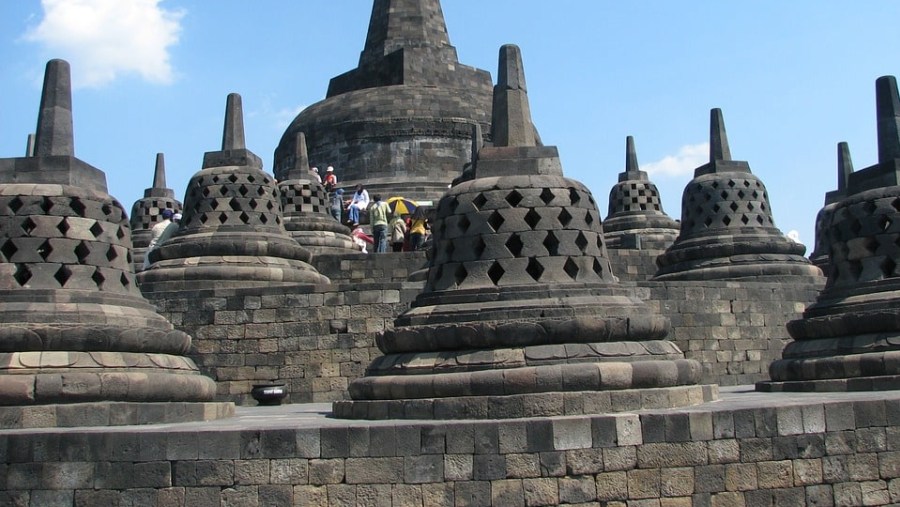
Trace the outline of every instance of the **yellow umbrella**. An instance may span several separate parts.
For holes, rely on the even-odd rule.
[[[392,213],[401,215],[412,214],[419,205],[414,201],[403,197],[391,197],[386,201],[390,208]]]

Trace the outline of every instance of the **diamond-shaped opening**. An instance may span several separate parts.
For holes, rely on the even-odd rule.
[[[267,185],[270,183],[270,180],[266,177],[263,178],[263,183]]]
[[[70,279],[73,274],[67,265],[62,265],[53,276],[61,286],[65,286],[66,282]]]
[[[227,196],[229,193],[229,191],[227,187],[225,186],[220,186],[219,189],[219,194],[222,196]]]
[[[254,183],[256,181],[252,174],[247,176],[247,181],[251,183]]]
[[[258,207],[259,203],[256,199],[251,199],[248,203],[249,206],[251,210],[255,210]]]
[[[214,183],[218,183],[220,180],[219,176],[218,175],[214,175],[212,178],[212,182]],[[198,180],[198,184],[202,184],[203,182],[203,178],[201,178]]]
[[[45,213],[49,214],[54,205],[53,201],[48,197],[43,197],[41,203],[40,207],[44,212]]]
[[[541,217],[539,213],[534,209],[530,209],[528,213],[525,215],[524,219],[531,229],[534,229],[540,221]]]
[[[895,272],[897,265],[891,258],[886,256],[880,265],[881,269],[887,279],[895,276]]]
[[[535,281],[539,281],[541,276],[544,271],[543,267],[539,261],[538,262],[534,257],[530,258],[527,266],[526,267],[526,271]]]
[[[727,184],[728,186],[732,188],[736,186],[737,183],[733,180],[729,180]]]
[[[869,215],[873,214],[877,207],[875,203],[871,201],[865,201],[862,207],[865,213],[865,214]]]
[[[712,222],[712,220],[710,217],[706,217],[704,221],[704,223],[707,228],[711,226]]]
[[[235,183],[237,180],[238,179],[236,175],[234,174],[230,174],[228,178],[228,179],[231,183]]]
[[[593,270],[596,274],[602,278],[603,274],[603,267],[602,263],[600,263],[598,259],[595,258],[593,262],[593,267],[592,265]]]
[[[247,213],[243,212],[239,215],[239,219],[240,219],[242,223],[246,224],[249,223],[250,217]]]
[[[574,206],[575,205],[581,200],[581,197],[578,191],[574,188],[569,188],[569,194],[570,204]]]
[[[487,273],[491,281],[496,285],[498,283],[505,273],[504,268],[498,262],[494,262],[492,266],[489,268]]]
[[[276,215],[276,216],[275,220],[276,224],[281,224],[281,222],[282,222],[280,217]]]
[[[712,200],[713,196],[713,194],[708,192],[704,194],[705,201],[708,202]]]
[[[95,282],[98,287],[102,286],[103,282],[105,282],[105,278],[99,268],[94,271],[95,272],[91,275],[91,279]]]
[[[463,264],[459,264],[454,272],[454,280],[457,286],[461,285],[464,282],[468,275],[467,271]]]
[[[102,204],[101,209],[102,213],[107,216],[111,215],[113,212],[113,208],[111,205],[107,204]]]
[[[22,200],[17,196],[16,195],[7,205],[14,215],[18,210],[21,209],[24,204]]]
[[[455,243],[451,241],[449,241],[446,245],[445,250],[444,248],[445,255],[447,259],[452,259],[452,257],[455,251],[456,247],[455,248]]]
[[[712,188],[714,189],[718,188],[719,184],[719,182],[717,181],[713,181],[711,185]],[[698,188],[700,188],[700,186],[698,183]]]
[[[81,202],[79,198],[72,198],[70,204],[70,208],[80,217],[85,217],[86,206]]]
[[[766,220],[765,219],[762,215],[757,215],[756,217],[756,221],[757,221],[759,225],[765,225]]]
[[[58,223],[56,228],[60,231],[61,234],[65,236],[67,233],[71,228],[67,222],[66,218],[62,218],[59,223]]]
[[[579,250],[584,253],[589,243],[588,239],[586,237],[583,233],[584,232],[580,232],[576,238],[575,243]]]
[[[28,235],[30,235],[32,231],[36,228],[37,224],[33,221],[31,217],[27,217],[23,222],[21,226],[22,230]]]
[[[736,202],[732,202],[729,206],[729,207],[732,211],[733,212],[737,212],[738,208],[739,210],[739,206]]]
[[[262,224],[266,224],[267,223],[269,219],[267,218],[265,214],[260,214],[259,219],[259,220]]]
[[[125,226],[119,226],[119,227],[116,233],[117,238],[121,240],[122,239],[126,236],[126,230]]]
[[[132,264],[133,260],[131,250],[126,250],[126,263],[128,264]]]
[[[516,257],[520,255],[524,245],[520,238],[517,234],[513,234],[505,243],[506,248]]]
[[[750,219],[746,214],[743,214],[740,219],[743,224],[746,225],[749,223]]]
[[[483,193],[479,193],[473,200],[472,202],[476,209],[480,210],[480,209],[483,205],[487,203],[487,199],[484,195]]]
[[[494,211],[488,219],[488,223],[491,227],[494,232],[497,232],[505,221],[503,217],[498,211]]]
[[[14,243],[12,239],[8,239],[3,245],[0,249],[0,253],[2,253],[7,262],[11,262],[9,261],[18,250]]]
[[[549,205],[550,201],[551,203],[555,197],[553,191],[548,188],[544,188],[540,194],[540,198],[544,203]]]
[[[99,224],[101,223],[95,221],[89,230],[95,238],[99,237],[103,232],[103,227]]]
[[[120,282],[123,287],[127,287],[130,285],[130,281],[128,277],[127,277],[125,273],[122,273],[120,277]]]
[[[484,241],[481,236],[478,236],[473,243],[473,253],[475,254],[476,258],[480,258],[486,248],[486,245]]]
[[[744,180],[743,183],[744,186],[748,188],[752,185],[751,184],[750,181],[746,180]],[[758,183],[757,184],[758,186]]]
[[[560,242],[554,233],[551,231],[549,231],[543,242],[543,246],[548,250],[549,255],[554,256],[558,255],[558,251]]]
[[[568,258],[563,267],[563,269],[574,281],[579,273],[578,265],[570,258]]]
[[[720,194],[720,196],[723,200],[728,198],[728,194],[729,195],[727,191],[723,190]]]
[[[753,211],[755,208],[754,204],[751,202],[750,201],[747,205],[747,209],[750,211]]]
[[[892,206],[896,211],[900,212],[900,197],[898,197],[892,202]]]
[[[52,254],[53,248],[49,240],[49,239],[43,242],[38,248],[38,254],[46,261],[48,257]]]
[[[106,255],[107,260],[111,262],[119,256],[117,255],[119,255],[114,246],[111,245],[108,249]]]
[[[239,188],[238,186],[238,193],[240,193],[240,195],[245,196],[249,193],[249,188],[242,184]]]
[[[79,263],[83,263],[90,253],[90,249],[84,241],[82,241],[75,247],[74,252],[78,259]]]
[[[882,215],[878,217],[877,222],[882,231],[887,231],[890,227],[892,223],[890,219],[886,216]]]
[[[240,203],[236,198],[232,198],[229,202],[229,205],[233,211],[239,211],[243,208],[242,207]]]
[[[272,211],[274,208],[275,207],[272,201],[266,201],[266,206],[267,210]]]
[[[219,222],[222,224],[224,224],[228,219],[228,215],[224,212],[222,212],[218,217]]]
[[[703,213],[703,210],[702,206],[697,206],[694,211],[695,213],[699,215]]]
[[[855,237],[858,237],[860,232],[862,228],[861,222],[857,219],[853,219],[850,225],[850,229]]]
[[[209,187],[204,187],[201,193],[204,196],[202,197],[207,197],[209,196],[211,191],[210,191]]]
[[[720,210],[721,209],[719,205],[717,204],[713,206],[712,210],[714,213],[718,213]]]
[[[519,203],[523,200],[523,196],[517,191],[513,189],[504,199],[513,207],[517,207]]]
[[[213,199],[210,203],[210,208],[213,210],[217,210],[220,205],[218,199]]]
[[[765,212],[766,208],[766,204],[764,203],[760,203],[760,208],[761,212]]]
[[[265,187],[259,186],[256,192],[259,197],[265,196],[266,192],[266,191]],[[277,198],[279,194],[278,193],[277,189],[273,191],[273,197]]]
[[[726,216],[723,217],[722,221],[725,226],[729,226],[731,222],[732,221],[730,217],[726,215]]]
[[[26,264],[16,264],[16,271],[13,276],[16,281],[20,286],[24,286],[32,277],[32,274]]]
[[[572,215],[564,208],[557,217],[560,223],[563,227],[567,227],[571,223]]]
[[[594,218],[592,213],[589,209],[589,211],[587,211],[584,218],[585,222],[588,226],[592,225]]]
[[[209,219],[207,215],[205,214],[201,214],[198,219],[203,224],[205,224],[208,220]]]
[[[452,199],[448,201],[447,205],[450,211],[450,214],[454,214],[459,205],[458,199],[454,196]]]
[[[461,233],[465,233],[468,229],[470,227],[471,223],[469,219],[466,215],[462,215],[457,222],[457,225]]]

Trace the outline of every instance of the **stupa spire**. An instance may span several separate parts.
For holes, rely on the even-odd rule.
[[[450,48],[449,38],[444,18],[439,0],[374,0],[365,46],[360,58],[360,64],[381,58],[400,49],[413,48]],[[455,51],[453,55],[455,61]]]
[[[853,174],[853,165],[850,153],[848,142],[840,142],[837,147],[838,165],[838,183],[837,190],[843,195],[846,191],[850,174]]]
[[[710,127],[710,162],[721,161],[730,161],[732,160],[726,131],[722,111],[719,107],[711,110]]]
[[[240,95],[236,93],[232,93],[227,96],[226,109],[222,147],[223,151],[227,150],[246,149],[245,141],[242,105],[242,100]]]
[[[626,156],[625,173],[638,174],[641,172],[638,164],[635,145],[633,136],[626,136]]]
[[[69,63],[59,59],[49,60],[46,66],[35,138],[35,156],[74,156],[74,144],[72,110],[71,83],[71,73]]]
[[[152,187],[155,188],[167,188],[166,179],[164,153],[157,153],[156,158],[153,182]]]
[[[879,162],[883,163],[900,157],[900,98],[895,76],[884,76],[876,79],[876,99],[877,121],[878,150]]]
[[[492,134],[494,146],[498,147],[511,146],[536,146],[536,140],[530,112],[521,51],[518,46],[508,44],[501,47],[499,58],[498,83],[495,87],[493,98]]]
[[[26,144],[26,152],[25,157],[33,157],[35,150],[35,134],[28,134]]]
[[[301,177],[304,177],[310,171],[310,167],[305,133],[299,132],[296,137],[296,149],[295,147],[296,158],[294,164],[294,172],[304,175]]]

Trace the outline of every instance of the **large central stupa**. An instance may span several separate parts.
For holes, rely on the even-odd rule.
[[[450,43],[439,0],[375,0],[365,45],[357,67],[330,80],[326,99],[310,106],[300,113],[288,127],[275,151],[274,172],[278,179],[295,164],[297,133],[306,135],[310,163],[320,167],[333,165],[342,185],[350,189],[358,183],[365,184],[371,194],[400,195],[415,199],[438,200],[471,157],[473,124],[481,124],[483,132],[490,132],[492,81],[489,72],[460,64],[455,49]]]

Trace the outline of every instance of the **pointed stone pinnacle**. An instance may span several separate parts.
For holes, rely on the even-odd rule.
[[[439,0],[374,0],[364,51],[361,56],[360,63],[382,57],[404,48],[432,48],[449,47],[449,39],[444,18]]]
[[[732,160],[722,112],[718,107],[711,110],[710,129],[710,162],[721,161],[728,161]]]
[[[167,188],[166,181],[164,153],[157,153],[156,158],[154,176],[153,181],[152,188]]]
[[[310,168],[308,156],[308,150],[305,135],[303,132],[299,132],[295,138],[295,157],[293,169],[295,173],[292,177],[307,178],[307,174],[310,172]]]
[[[492,136],[495,147],[512,146],[536,146],[536,142],[525,83],[524,70],[520,49],[514,45],[503,45],[500,50],[499,59],[498,82],[494,89],[492,119]]]
[[[877,121],[878,153],[880,163],[885,163],[900,158],[900,98],[895,76],[884,76],[876,79],[876,99]]]
[[[638,163],[634,141],[633,136],[626,136],[626,162],[625,173],[636,173],[640,171]]]
[[[226,103],[226,110],[222,148],[223,151],[230,150],[245,149],[244,125],[243,121],[242,104],[241,96],[235,92],[228,95]]]
[[[35,149],[35,134],[28,134],[27,138],[26,147],[26,152],[25,157],[33,157]]]
[[[837,190],[842,193],[846,192],[847,187],[850,175],[853,171],[853,165],[850,154],[849,146],[847,142],[841,142],[837,144],[838,166],[838,183]]]
[[[74,145],[72,111],[71,84],[71,72],[68,62],[58,59],[47,62],[44,78],[40,107],[35,135],[35,156],[74,156]]]
[[[480,123],[476,122],[472,125],[471,154],[471,161],[473,164],[477,162],[478,154],[483,146],[483,142],[482,129]]]

